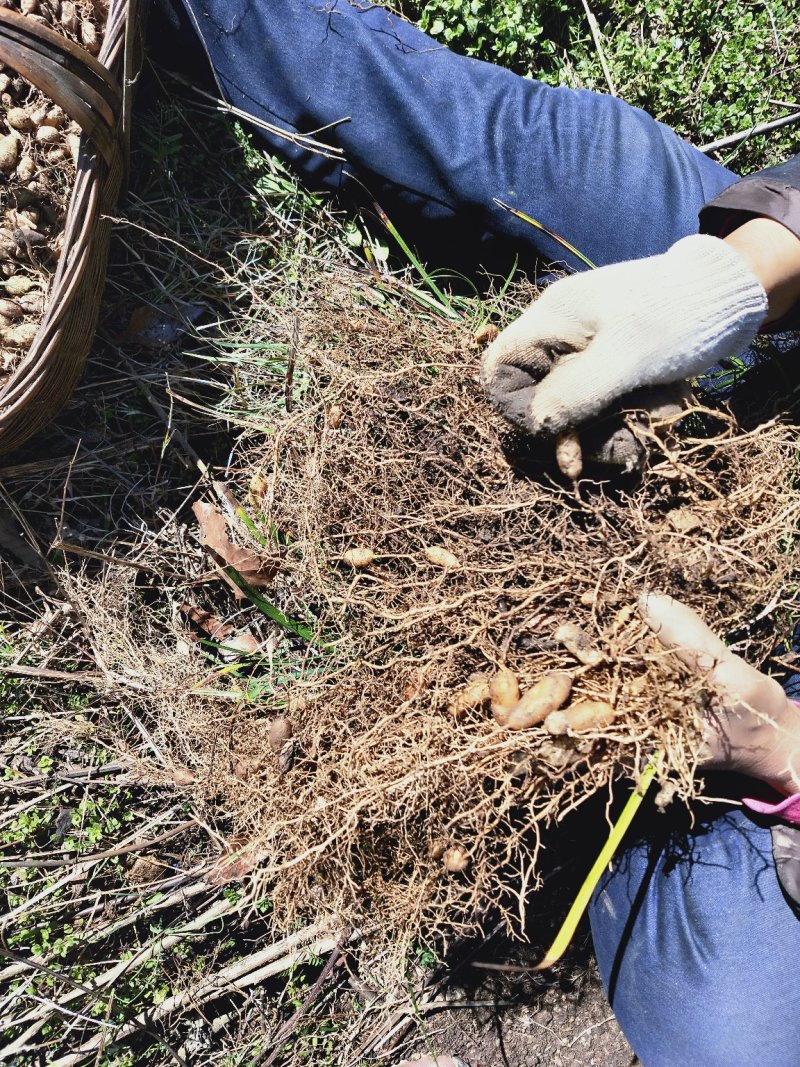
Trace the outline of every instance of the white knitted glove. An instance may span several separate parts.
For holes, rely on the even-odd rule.
[[[606,266],[561,279],[553,284],[487,348],[483,361],[483,379],[493,406],[514,424],[532,434],[554,434],[596,416],[617,399],[642,386],[671,383],[697,375],[721,359],[741,353],[754,338],[767,312],[767,295],[741,254],[714,236],[693,235],[676,242],[665,254]]]

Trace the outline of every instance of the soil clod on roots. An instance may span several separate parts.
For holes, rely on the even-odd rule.
[[[275,699],[238,711],[197,694],[154,720],[157,745],[195,773],[194,794],[230,811],[236,835],[260,861],[260,880],[281,916],[328,914],[401,945],[416,935],[475,929],[490,908],[499,908],[517,930],[535,882],[539,830],[618,777],[637,775],[647,755],[660,748],[681,794],[689,794],[699,741],[695,716],[704,683],[683,675],[646,632],[633,607],[644,589],[668,590],[702,614],[720,632],[745,634],[739,649],[757,663],[780,638],[794,557],[788,546],[800,514],[794,467],[796,429],[774,421],[741,433],[726,413],[698,409],[666,446],[649,437],[650,463],[639,484],[625,493],[597,482],[574,487],[546,462],[534,478],[507,460],[506,430],[488,409],[477,380],[477,353],[467,329],[427,317],[412,301],[386,301],[359,275],[339,271],[320,278],[291,313],[275,306],[275,336],[294,339],[296,401],[287,413],[281,391],[269,399],[270,434],[247,431],[239,446],[239,484],[250,487],[251,515],[269,545],[280,545],[285,556],[271,598],[287,616],[314,626],[315,643],[286,638],[306,659],[303,673],[294,686],[278,680]],[[593,700],[612,710],[596,729],[548,730],[543,722],[519,731],[497,724],[487,703],[485,683],[502,667],[514,673],[523,695],[549,671],[569,674],[567,706]],[[279,715],[290,719],[292,759],[282,761],[270,741],[270,722]],[[587,639],[583,652],[555,635],[568,624]],[[248,775],[235,774],[233,753],[251,759]]]

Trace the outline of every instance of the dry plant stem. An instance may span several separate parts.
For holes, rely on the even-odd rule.
[[[153,838],[139,840],[81,858],[81,866],[87,866],[105,859],[124,855],[162,843],[182,833],[195,824],[195,820],[191,819]],[[35,857],[28,860],[21,861],[9,860],[3,861],[5,866],[12,868],[19,868],[34,867],[38,869],[50,869],[64,867],[70,863],[70,859],[54,860],[43,860]]]
[[[216,902],[204,912],[184,925],[178,932],[157,937],[144,949],[129,960],[124,960],[96,976],[88,985],[91,990],[95,992],[109,987],[124,974],[139,967],[152,957],[164,953],[192,934],[236,910],[236,905],[225,899]],[[67,1006],[85,994],[84,990],[77,988],[54,1002],[58,1008]],[[15,1021],[15,1025],[23,1025],[41,1017],[41,1011],[27,1012]]]
[[[338,943],[336,938],[320,936],[320,927],[309,927],[225,968],[183,993],[170,997],[152,1010],[144,1013],[110,1033],[102,1032],[73,1052],[52,1061],[49,1067],[75,1067],[108,1043],[122,1041],[136,1032],[144,1025],[148,1026],[189,1005],[198,1005],[211,998],[258,984],[297,965],[309,954],[323,955],[333,951]]]
[[[75,768],[66,773],[57,773],[55,777],[70,784],[85,784],[96,778],[118,773],[126,769],[122,763],[116,762],[99,765],[95,767]],[[52,780],[53,774],[49,775],[35,775],[22,778],[16,777],[0,781],[0,790],[11,791],[23,790]],[[0,769],[5,769],[8,765],[0,761]]]
[[[97,673],[80,671],[70,672],[17,664],[0,664],[0,672],[13,676],[35,678],[45,680],[74,683],[79,682],[91,684],[96,684],[103,681],[103,677]]]
[[[398,1010],[393,1010],[391,1016],[370,1035],[358,1045],[348,1062],[346,1067],[355,1067],[362,1062],[364,1056],[373,1055],[390,1043],[395,1048],[413,1023],[413,1018],[425,1010],[426,1006],[450,982],[450,976],[436,980],[429,978],[422,988],[415,991],[411,1001]]]
[[[611,97],[616,97],[617,93],[612,78],[603,47],[601,34],[599,25],[586,0],[582,0],[592,36]]]
[[[81,940],[83,944],[91,944],[113,935],[152,912],[164,910],[183,903],[198,895],[209,892],[211,888],[206,882],[199,882],[193,885],[187,885],[145,906],[132,910],[123,917],[88,931]],[[13,963],[0,970],[0,981],[6,981],[28,972],[37,965],[46,965],[53,962],[50,954],[40,956],[32,956],[23,963]]]
[[[787,115],[757,125],[750,128],[706,144],[698,148],[702,152],[708,154],[732,147],[741,142],[754,136],[774,130],[800,121],[800,109]]]
[[[21,802],[10,809],[6,810],[0,820],[0,827],[7,825],[12,822],[21,813],[37,806],[43,797],[52,797],[60,794],[66,791],[69,787],[67,782],[32,798]]]
[[[329,956],[321,972],[304,997],[300,1005],[291,1017],[280,1028],[272,1039],[273,1051],[259,1056],[253,1063],[252,1067],[270,1067],[281,1054],[284,1045],[294,1032],[309,1009],[320,995],[334,968],[340,959],[342,948],[347,940],[346,934],[339,941]]]

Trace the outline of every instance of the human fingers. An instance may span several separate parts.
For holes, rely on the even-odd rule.
[[[664,646],[672,651],[691,671],[707,675],[709,683],[722,703],[732,711],[745,707],[770,716],[783,712],[787,703],[787,697],[777,681],[757,669],[726,647],[695,611],[664,594],[645,593],[639,602],[639,612]]]

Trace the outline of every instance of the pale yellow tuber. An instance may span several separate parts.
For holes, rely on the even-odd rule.
[[[542,678],[529,690],[521,698],[508,715],[505,725],[509,730],[523,730],[542,723],[553,712],[562,707],[569,697],[572,686],[572,678],[564,672],[550,672]]]
[[[334,430],[339,428],[342,422],[343,416],[343,409],[338,405],[331,405],[327,411],[327,422],[329,427]]]
[[[554,640],[558,641],[584,665],[594,666],[601,662],[603,657],[599,650],[594,646],[585,631],[576,624],[569,623],[559,626],[554,633]]]
[[[443,864],[446,870],[450,873],[456,873],[463,872],[469,866],[470,860],[469,856],[465,848],[460,845],[454,845],[446,849],[442,857]]]
[[[10,173],[17,165],[20,148],[20,141],[16,134],[12,133],[4,136],[0,136],[0,170],[4,173]]]
[[[355,569],[364,569],[370,566],[376,558],[375,552],[368,548],[353,548],[344,553],[342,557],[343,561]]]
[[[425,548],[425,558],[433,565],[445,569],[457,569],[460,565],[460,561],[456,555],[449,551],[438,546],[430,546]]]
[[[280,753],[285,743],[293,737],[293,730],[291,722],[286,717],[276,717],[270,725],[269,732],[269,745],[273,752]]]
[[[496,339],[500,333],[498,327],[493,324],[485,323],[478,328],[474,335],[474,342],[480,347],[486,346]]]
[[[512,710],[520,700],[520,690],[518,681],[515,675],[507,668],[501,668],[489,683],[489,692],[493,717],[499,726],[505,726]]]
[[[568,430],[556,437],[555,446],[555,455],[559,469],[564,476],[574,481],[580,478],[583,468],[582,450],[578,434],[573,430]]]
[[[616,710],[607,701],[586,699],[577,702],[566,709],[552,712],[546,719],[544,723],[545,729],[555,736],[601,730],[611,725],[617,716]]]
[[[448,702],[448,711],[457,719],[463,717],[467,710],[479,707],[490,700],[490,685],[487,679],[479,678],[474,680],[462,689],[457,691]]]

